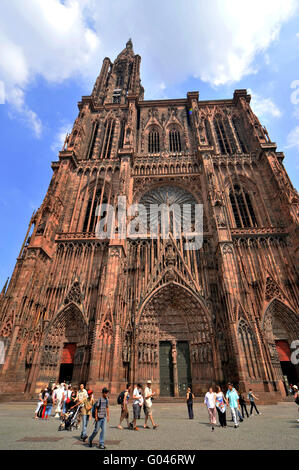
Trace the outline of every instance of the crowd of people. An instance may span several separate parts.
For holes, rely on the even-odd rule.
[[[92,390],[86,390],[83,383],[78,389],[62,382],[60,385],[53,384],[40,391],[38,404],[34,414],[36,419],[49,419],[54,407],[55,417],[62,419],[72,410],[80,408],[80,418],[77,423],[82,422],[82,429],[80,439],[84,442],[88,441],[89,448],[93,446],[93,441],[99,432],[99,449],[105,449],[106,424],[109,423],[109,389],[104,387],[100,398],[96,401]],[[227,428],[227,411],[230,410],[235,429],[239,427],[239,423],[244,421],[246,413],[247,418],[252,417],[254,410],[257,415],[261,415],[255,403],[259,399],[250,388],[247,395],[250,405],[250,409],[248,414],[246,397],[238,391],[230,382],[225,393],[219,385],[215,389],[211,386],[203,399],[207,409],[212,432],[217,424],[217,414],[220,428]],[[136,431],[140,431],[136,421],[141,419],[141,410],[144,410],[144,429],[150,429],[149,421],[155,431],[159,425],[154,421],[152,407],[155,393],[152,389],[152,384],[149,379],[145,386],[139,383],[132,385],[128,383],[125,390],[118,395],[117,402],[120,407],[120,417],[118,429],[123,430],[123,422],[126,421],[127,428]],[[194,419],[193,403],[195,397],[189,386],[186,395],[186,400],[189,419]],[[294,397],[295,402],[299,405],[298,386],[290,385],[290,392]],[[94,418],[94,430],[88,439],[87,430],[90,418]],[[133,416],[130,422],[129,398],[132,398],[132,406]]]
[[[245,412],[248,419],[253,413],[254,409],[259,416],[261,414],[257,408],[255,401],[259,399],[258,397],[254,395],[250,388],[248,394],[248,399],[250,403],[250,414],[248,414],[246,399],[243,394],[238,392],[231,382],[230,384],[229,382],[226,394],[224,394],[220,386],[217,386],[215,392],[211,386],[205,397],[204,402],[208,410],[209,418],[212,430],[213,432],[217,423],[216,412],[218,415],[219,425],[222,429],[227,427],[227,418],[226,414],[228,407],[231,412],[231,417],[235,428],[238,428],[240,422],[243,422],[245,417]]]

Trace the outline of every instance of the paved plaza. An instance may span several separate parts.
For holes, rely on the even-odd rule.
[[[122,430],[117,429],[119,414],[119,406],[110,406],[111,421],[107,428],[106,441],[107,448],[111,451],[118,450],[212,450],[247,450],[258,449],[299,450],[299,425],[296,421],[299,417],[296,405],[292,403],[281,403],[277,405],[259,406],[262,415],[252,417],[241,423],[239,429],[234,429],[233,423],[229,421],[227,429],[221,429],[217,427],[213,434],[208,423],[208,415],[205,406],[198,403],[194,404],[195,418],[192,422],[187,417],[187,406],[183,403],[155,403],[153,407],[154,418],[160,427],[155,431],[143,429],[144,419],[139,420],[140,431]],[[71,432],[67,431],[58,432],[59,420],[54,418],[47,421],[33,419],[36,403],[0,403],[0,450],[80,450],[91,451],[87,444],[82,443],[79,438],[81,430]],[[90,422],[88,429],[88,435],[92,432],[93,426]],[[93,444],[98,445],[98,435]]]

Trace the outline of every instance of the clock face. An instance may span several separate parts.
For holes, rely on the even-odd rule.
[[[179,187],[173,186],[162,186],[149,191],[144,195],[143,195],[139,203],[143,205],[146,209],[147,213],[148,231],[152,231],[149,228],[158,227],[158,232],[163,233],[166,231],[181,233],[185,228],[188,232],[194,222],[196,201],[192,194]]]

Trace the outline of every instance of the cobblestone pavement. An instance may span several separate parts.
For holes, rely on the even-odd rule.
[[[299,417],[296,405],[292,403],[282,403],[278,405],[260,406],[261,416],[255,415],[241,423],[239,429],[234,429],[233,424],[230,420],[227,429],[216,428],[213,434],[208,423],[208,416],[206,408],[201,404],[194,404],[195,419],[190,421],[187,417],[187,406],[183,403],[155,403],[153,407],[154,418],[159,425],[157,430],[143,430],[144,419],[139,420],[140,431],[122,430],[117,429],[119,414],[119,406],[110,406],[111,421],[107,428],[106,445],[108,450],[201,450],[222,449],[227,450],[277,449],[281,450],[292,449],[299,449],[299,425],[296,421]],[[66,431],[58,432],[59,420],[54,418],[47,421],[33,419],[35,407],[35,403],[0,403],[0,450],[35,450],[82,450],[91,451],[91,449],[79,439],[81,430],[70,432]],[[88,428],[89,436],[93,429],[92,420]],[[98,445],[98,435],[93,444]]]

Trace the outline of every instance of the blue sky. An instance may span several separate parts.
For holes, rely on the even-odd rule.
[[[70,130],[77,115],[77,103],[83,95],[90,94],[104,57],[108,55],[113,61],[130,36],[133,40],[134,51],[142,56],[141,70],[146,99],[185,97],[188,91],[199,90],[201,99],[232,98],[235,88],[248,88],[253,96],[252,107],[280,149],[286,153],[285,165],[295,188],[299,188],[299,0],[254,0],[240,4],[239,0],[168,0],[147,2],[143,0],[26,0],[26,7],[18,0],[2,0],[0,23],[0,88],[1,170],[0,177],[1,245],[0,282],[3,286],[7,277],[11,275],[32,214],[40,205],[46,193],[52,173],[51,162],[56,160],[66,132]]]

